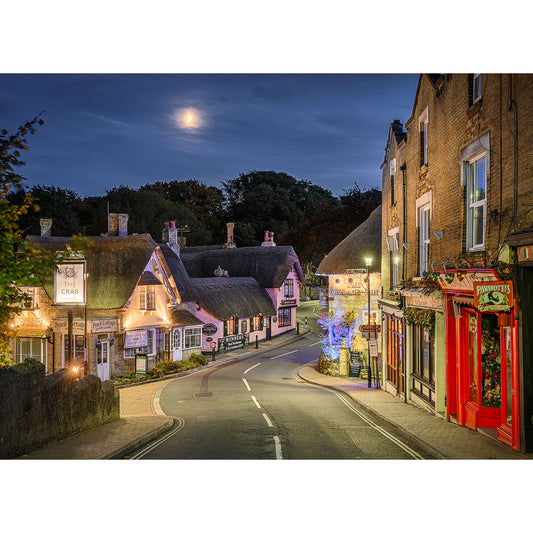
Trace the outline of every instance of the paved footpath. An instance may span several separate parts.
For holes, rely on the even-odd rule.
[[[393,428],[405,437],[412,440],[436,458],[445,459],[533,459],[533,454],[521,454],[512,450],[509,446],[483,434],[447,421],[411,404],[407,404],[381,389],[368,389],[366,380],[351,378],[347,379],[323,375],[316,370],[316,363],[300,368],[299,375],[305,381],[337,390],[349,395],[359,406],[377,417],[380,421]]]

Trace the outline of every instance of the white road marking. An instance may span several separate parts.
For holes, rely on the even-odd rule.
[[[282,460],[282,452],[280,440],[278,436],[274,436],[273,438],[275,442],[275,446],[276,458],[278,460]]]
[[[139,459],[167,440],[181,430],[184,426],[184,421],[182,418],[176,417],[177,425],[171,432],[151,444],[145,449],[130,457],[130,459],[135,460]]]
[[[275,359],[281,357],[297,352],[299,350],[293,350],[293,351],[283,354],[272,357],[269,358],[271,359]]]
[[[260,365],[262,363],[256,363],[258,364],[254,365],[246,370],[247,371],[242,372],[245,374],[247,373],[254,368]]]
[[[384,429],[373,422],[365,415],[348,402],[348,401],[344,396],[339,393],[335,391],[330,390],[328,391],[333,393],[349,408],[366,422],[372,427],[378,431],[392,442],[414,458],[422,460],[424,459],[421,455]]]
[[[153,403],[153,408],[157,415],[162,416],[166,416],[166,415],[162,409],[160,404],[160,400],[161,394],[164,388],[170,384],[170,379],[169,381],[158,388],[154,396]]]
[[[250,352],[241,353],[243,354],[237,354],[241,356],[247,355],[253,353],[252,351],[248,351]]]
[[[261,409],[261,407],[257,400],[256,400],[255,396],[252,395],[251,397],[254,402],[259,409]]]
[[[318,342],[308,345],[309,347],[314,346],[321,343],[321,341],[318,341]]]
[[[262,414],[266,421],[268,426],[271,427],[273,427],[273,425],[271,421],[267,415],[266,413],[262,413]]]
[[[242,378],[242,380],[247,388],[248,391],[251,391],[251,389],[246,379],[244,378]]]

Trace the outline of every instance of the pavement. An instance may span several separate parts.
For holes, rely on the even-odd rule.
[[[318,373],[316,362],[301,367],[298,371],[299,377],[306,382],[335,390],[347,395],[363,410],[371,414],[381,422],[424,450],[436,459],[532,459],[533,454],[522,454],[514,451],[508,446],[486,435],[447,421],[413,405],[408,404],[379,388],[368,389],[366,380],[355,378],[343,378],[328,376]],[[162,390],[176,374],[159,380],[120,388],[120,419],[51,444],[22,456],[17,459],[116,459],[124,457],[140,446],[153,440],[170,429],[175,423],[174,419],[164,415],[159,405],[159,397]],[[252,345],[243,349],[223,354],[217,354],[215,362],[189,372],[195,372],[255,353],[255,349]],[[259,345],[260,351],[290,342],[296,338],[296,334],[287,334]],[[300,332],[305,335],[307,331],[301,327]]]

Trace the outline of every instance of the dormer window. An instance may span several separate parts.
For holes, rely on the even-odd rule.
[[[155,303],[155,286],[149,285],[139,286],[139,310],[153,310],[156,308]]]
[[[293,297],[294,295],[294,283],[293,279],[287,279],[284,284],[284,297]]]
[[[24,296],[20,304],[23,310],[33,310],[38,308],[38,291],[37,287],[20,287],[20,293]]]

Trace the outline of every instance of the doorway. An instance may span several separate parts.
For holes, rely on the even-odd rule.
[[[97,346],[96,350],[97,360],[97,374],[100,379],[104,381],[109,379],[109,340],[99,340]]]
[[[182,351],[182,328],[173,328],[171,335],[171,339],[172,361],[181,361],[183,356]]]

